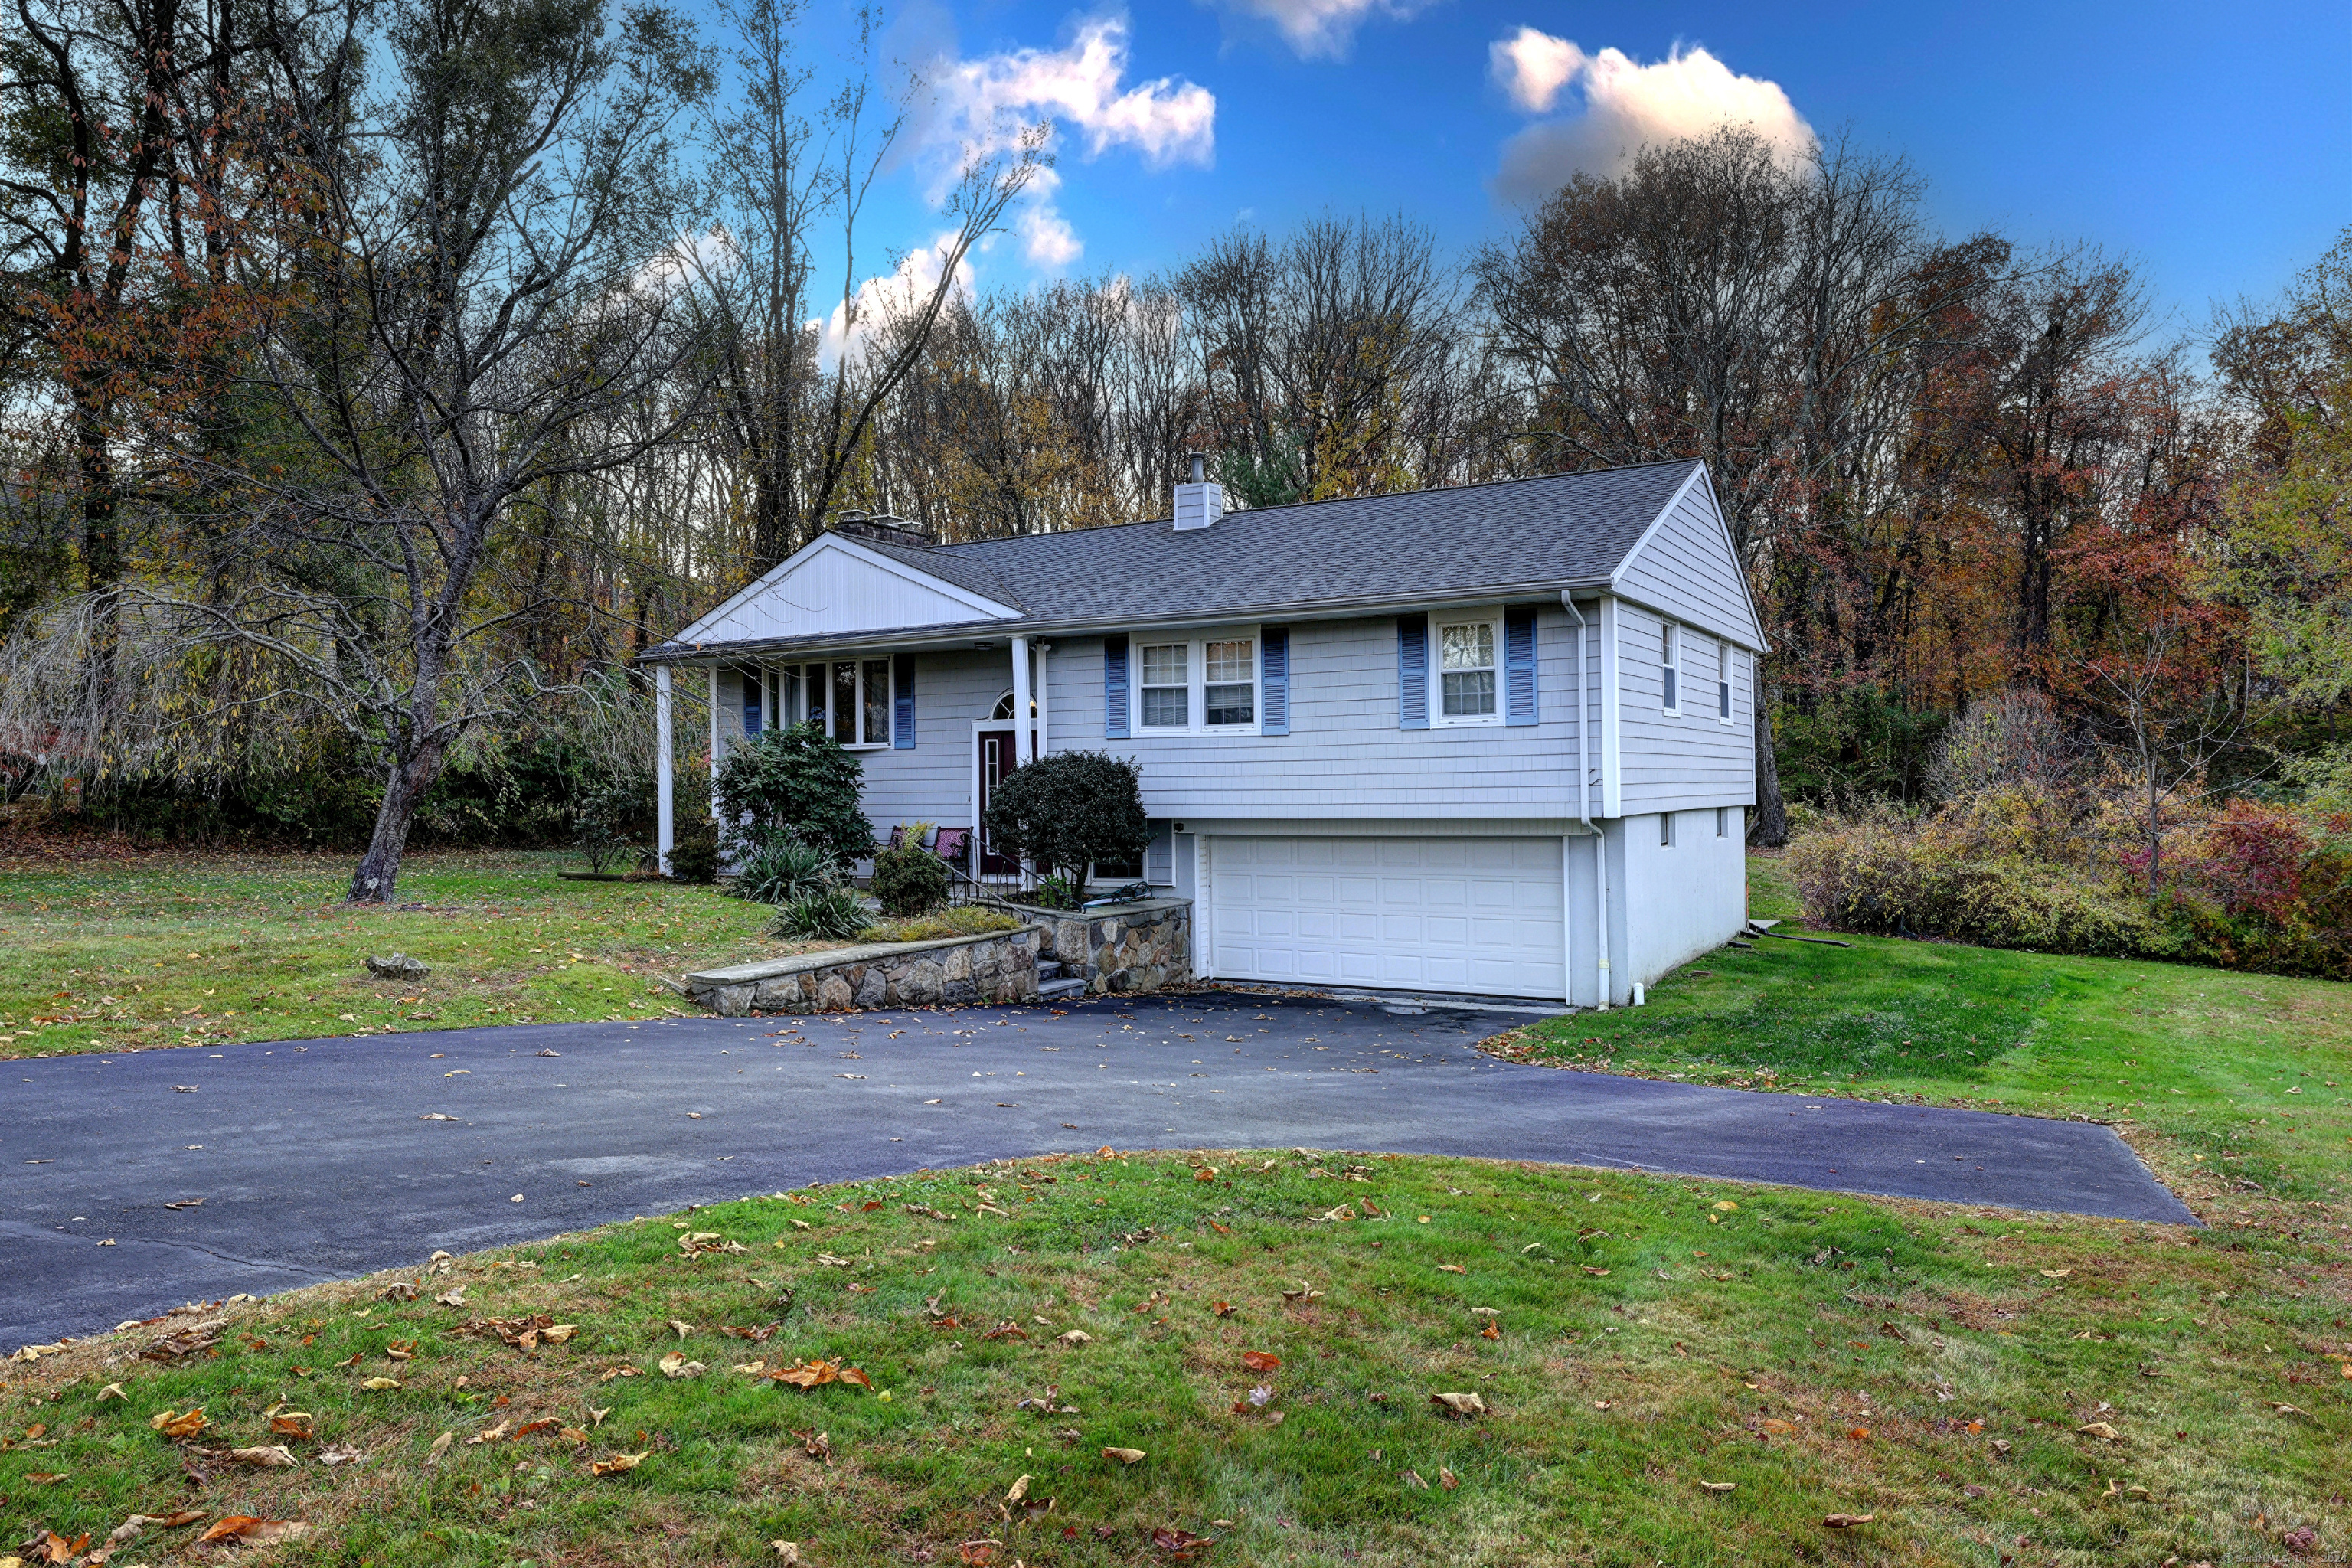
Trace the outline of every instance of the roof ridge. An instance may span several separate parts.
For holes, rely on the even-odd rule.
[[[1356,496],[1334,497],[1247,508],[1224,515],[1238,517],[1353,502],[1377,502],[1535,483],[1591,478],[1633,472],[1655,467],[1690,466],[1701,463],[1704,459],[1693,457],[1615,465],[1602,468],[1579,469]],[[922,554],[965,551],[1026,541],[1077,534],[1097,534],[1116,530],[1163,526],[1173,521],[1169,516],[962,542],[927,547],[901,546]]]

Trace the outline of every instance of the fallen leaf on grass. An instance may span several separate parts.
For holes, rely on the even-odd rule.
[[[359,1385],[363,1389],[373,1391],[396,1390],[404,1386],[399,1380],[385,1376],[376,1376],[365,1380]]]
[[[591,1461],[591,1474],[598,1477],[626,1473],[640,1466],[650,1455],[650,1450],[633,1454],[616,1454],[606,1458]]]
[[[1056,1337],[1058,1342],[1067,1346],[1077,1346],[1093,1342],[1093,1337],[1081,1330],[1073,1329]]]
[[[127,1395],[120,1383],[106,1384],[98,1394],[96,1398],[100,1403],[110,1398],[127,1400]]]
[[[1402,1473],[1407,1487],[1413,1489],[1428,1489],[1429,1483],[1414,1470],[1408,1469]]]
[[[1132,1466],[1147,1458],[1146,1452],[1141,1449],[1119,1447],[1105,1447],[1101,1451],[1103,1457],[1116,1459],[1123,1466]]]
[[[1605,1277],[1611,1273],[1611,1269],[1591,1266],[1581,1266],[1583,1272],[1595,1277]]]
[[[167,1409],[151,1418],[150,1426],[173,1440],[183,1440],[194,1436],[208,1426],[202,1406],[197,1406],[184,1412],[175,1413]]]
[[[991,1538],[966,1540],[959,1545],[960,1561],[971,1568],[979,1568],[993,1563],[996,1551],[1003,1545],[1003,1542]]]
[[[2291,1404],[2273,1401],[2265,1401],[2276,1412],[2283,1415],[2307,1415],[2308,1413]]]
[[[732,1370],[740,1374],[754,1376],[765,1376],[769,1370],[763,1359],[752,1362],[734,1364]]]
[[[1482,1396],[1475,1393],[1441,1392],[1431,1394],[1432,1403],[1453,1414],[1462,1415],[1486,1414],[1487,1407]]]
[[[870,1377],[860,1369],[845,1366],[839,1357],[832,1360],[797,1361],[771,1373],[772,1380],[806,1390],[838,1382],[855,1384],[871,1390],[873,1386]]]
[[[2062,1279],[2069,1277],[2072,1272],[2071,1268],[2059,1268],[2057,1269],[2042,1269],[2038,1271],[2042,1277],[2052,1279]]]
[[[1489,1320],[1480,1330],[1481,1337],[1492,1341],[1498,1341],[1501,1336],[1497,1320]]]
[[[1735,1489],[1737,1483],[1701,1480],[1697,1483],[1701,1489],[1713,1493],[1729,1493]]]
[[[1449,1263],[1437,1266],[1440,1271],[1448,1272],[1459,1275],[1466,1275],[1467,1271],[1466,1268],[1457,1264]]]
[[[1034,1479],[1032,1475],[1025,1473],[1016,1479],[1005,1495],[1004,1501],[1008,1504],[1021,1503],[1027,1495],[1030,1485]]]
[[[2123,1442],[2121,1436],[2112,1425],[2106,1422],[2100,1421],[2085,1424],[2076,1428],[2077,1434],[2095,1436],[2112,1442]]]
[[[1759,1422],[1761,1431],[1768,1434],[1785,1436],[1793,1435],[1797,1429],[1793,1424],[1786,1420],[1768,1417]]]
[[[1158,1527],[1151,1531],[1151,1541],[1156,1550],[1179,1558],[1196,1554],[1213,1543],[1213,1538],[1202,1536],[1179,1529]]]
[[[689,1378],[700,1375],[707,1369],[704,1363],[688,1360],[682,1352],[671,1352],[661,1357],[657,1366],[664,1375],[672,1380]]]
[[[466,1286],[459,1285],[434,1298],[436,1304],[455,1308],[464,1307],[465,1303]]]
[[[431,1444],[425,1462],[428,1467],[434,1465],[454,1442],[454,1432],[445,1431]]]
[[[803,1561],[797,1542],[775,1539],[769,1543],[771,1550],[776,1553],[784,1568],[799,1568]]]
[[[1239,1310],[1238,1307],[1220,1299],[1211,1303],[1211,1309],[1216,1317],[1223,1318],[1230,1316]],[[2352,1365],[2347,1365],[2347,1375],[2352,1377]]]
[[[394,1281],[378,1291],[377,1300],[398,1302],[412,1301],[417,1299],[419,1292],[417,1285],[410,1281]]]
[[[235,1541],[256,1544],[303,1539],[312,1528],[305,1521],[268,1520],[253,1516],[231,1514],[218,1519],[195,1539],[199,1544],[223,1541]]]
[[[505,1441],[509,1431],[509,1422],[502,1420],[496,1426],[479,1431],[466,1440],[467,1446],[477,1446]]]
[[[357,1461],[363,1457],[363,1451],[353,1447],[331,1446],[320,1451],[317,1457],[322,1465],[332,1466]]]
[[[89,1548],[89,1537],[86,1532],[71,1542],[53,1531],[44,1531],[25,1548],[33,1554],[31,1560],[34,1563],[62,1564],[71,1562]]]
[[[1847,1529],[1874,1521],[1874,1514],[1853,1514],[1839,1512],[1826,1515],[1822,1524],[1832,1529]]]
[[[1445,1467],[1440,1467],[1440,1482],[1444,1490],[1452,1491],[1459,1486],[1459,1477]]]
[[[1273,1372],[1282,1364],[1280,1357],[1268,1352],[1255,1351],[1245,1351],[1241,1357],[1244,1368],[1253,1372],[1262,1373]]]
[[[260,1468],[284,1468],[297,1466],[299,1462],[284,1445],[232,1448],[228,1457],[236,1463]]]

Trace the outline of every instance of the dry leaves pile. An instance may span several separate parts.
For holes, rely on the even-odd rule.
[[[845,1365],[841,1358],[830,1360],[796,1361],[770,1373],[772,1381],[807,1390],[835,1383],[853,1384],[872,1390],[874,1385],[868,1374],[859,1369]]]

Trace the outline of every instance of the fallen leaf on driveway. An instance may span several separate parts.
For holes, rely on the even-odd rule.
[[[457,1122],[459,1119],[454,1116],[438,1112],[432,1112],[420,1115],[419,1120],[429,1121]]]

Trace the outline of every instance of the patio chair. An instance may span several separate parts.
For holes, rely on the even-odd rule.
[[[964,827],[940,827],[937,832],[932,852],[940,859],[951,865],[960,865],[967,857],[971,842],[971,829]]]

